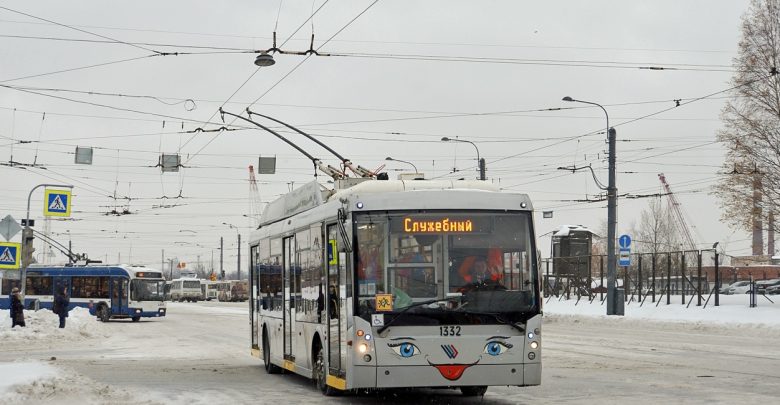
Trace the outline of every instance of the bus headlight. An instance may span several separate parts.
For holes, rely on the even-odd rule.
[[[537,341],[532,341],[530,344],[530,348],[532,349],[536,349],[540,346],[539,345]]]
[[[136,314],[140,314],[141,313],[141,309],[136,309],[135,312]]]
[[[366,353],[368,350],[368,345],[365,343],[361,343],[358,347],[358,351],[362,354]]]

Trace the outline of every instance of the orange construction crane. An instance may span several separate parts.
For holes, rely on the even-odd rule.
[[[677,220],[676,225],[680,233],[683,237],[686,249],[691,250],[696,250],[696,244],[692,234],[683,214],[681,204],[677,199],[666,180],[664,173],[659,173],[658,176],[667,194],[669,205]]]

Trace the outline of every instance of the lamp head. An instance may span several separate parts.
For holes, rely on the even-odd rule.
[[[441,141],[446,142],[450,141],[450,138],[446,137],[442,137],[441,140]]]
[[[562,101],[572,102],[575,101],[574,99],[568,96],[564,97],[563,96]]]
[[[391,157],[386,157],[385,160],[388,161],[392,161],[395,160]]]
[[[254,62],[255,65],[259,67],[266,67],[271,66],[275,64],[275,60],[274,60],[272,55],[267,53],[268,52],[261,52],[256,58]]]

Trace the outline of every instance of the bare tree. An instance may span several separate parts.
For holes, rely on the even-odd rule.
[[[738,56],[733,61],[736,71],[732,79],[732,98],[728,101],[721,114],[724,128],[717,133],[718,140],[727,148],[726,173],[722,173],[715,189],[722,208],[722,218],[733,227],[754,232],[754,254],[763,252],[763,231],[767,229],[773,246],[775,226],[774,215],[777,207],[775,202],[780,196],[780,77],[776,74],[780,57],[780,0],[751,0],[751,4],[742,21],[742,38],[739,44]]]
[[[659,198],[654,198],[649,200],[648,207],[641,212],[639,225],[633,231],[637,247],[636,251],[643,253],[657,253],[678,250],[681,238],[675,225],[667,204]]]

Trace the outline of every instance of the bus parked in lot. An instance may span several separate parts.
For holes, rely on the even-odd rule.
[[[324,395],[360,388],[428,387],[457,387],[467,396],[484,394],[489,385],[531,386],[541,384],[541,331],[542,319],[539,276],[531,204],[527,195],[501,192],[488,182],[460,181],[346,179],[358,184],[326,191],[315,180],[269,204],[262,215],[260,227],[250,237],[251,353],[262,358],[268,374],[285,369],[315,380]]]
[[[206,300],[217,300],[221,302],[243,302],[249,300],[248,291],[248,282],[245,280],[225,280],[221,281],[204,281],[207,283],[205,297]]]
[[[248,289],[248,281],[244,280],[230,280],[225,282],[221,286],[219,294],[219,301],[242,302],[249,300]]]
[[[166,305],[164,299],[164,290],[165,282],[159,270],[138,266],[114,265],[56,266],[33,265],[27,269],[25,308],[33,308],[37,305],[41,308],[51,309],[55,294],[67,287],[70,298],[70,309],[77,307],[88,308],[91,314],[96,316],[103,322],[113,318],[129,318],[136,322],[143,317],[161,317],[166,315]],[[10,304],[8,295],[13,287],[19,287],[21,280],[0,279],[0,308],[7,309]]]
[[[186,301],[191,302],[196,302],[204,299],[201,284],[202,280],[195,278],[181,278],[172,280],[170,282],[168,297],[169,301],[175,301],[182,302]]]
[[[205,280],[201,280],[201,285],[203,297],[205,301],[217,300],[219,295],[218,286],[218,281]]]

